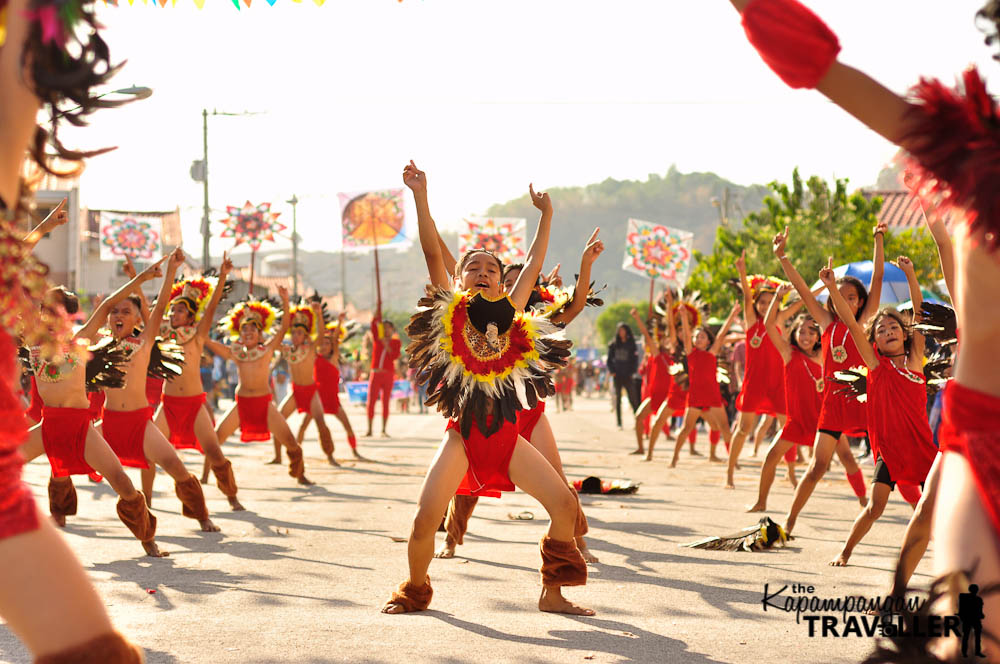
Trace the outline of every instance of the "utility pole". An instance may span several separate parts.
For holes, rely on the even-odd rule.
[[[203,186],[203,209],[202,232],[203,236],[202,269],[207,270],[209,266],[210,255],[209,250],[210,231],[209,220],[210,215],[209,198],[208,171],[208,131],[207,122],[208,114],[207,109],[203,109],[203,152],[202,173],[201,171]]]
[[[293,293],[294,297],[298,298],[298,246],[297,223],[297,204],[299,201],[294,193],[292,198],[285,202],[292,206],[293,215],[292,238],[292,261],[293,283]]]

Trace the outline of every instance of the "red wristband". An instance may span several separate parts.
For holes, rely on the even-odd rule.
[[[814,88],[830,68],[840,50],[839,42],[836,36],[821,19],[810,10],[795,0],[753,0],[745,9],[742,16],[742,23],[749,41],[756,49],[766,64],[789,86],[795,88]]]

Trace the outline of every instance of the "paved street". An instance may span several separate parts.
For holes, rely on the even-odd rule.
[[[332,423],[341,469],[326,465],[313,432],[306,442],[307,473],[318,485],[300,489],[281,467],[265,465],[272,453],[270,444],[227,443],[247,511],[233,514],[214,484],[205,488],[210,508],[222,534],[201,534],[182,515],[170,481],[160,472],[154,506],[159,520],[158,543],[172,555],[162,561],[141,556],[141,547],[116,518],[111,488],[76,477],[81,506],[64,533],[105,600],[116,626],[146,649],[149,663],[397,662],[734,662],[754,660],[857,662],[872,648],[868,637],[808,637],[806,621],[796,625],[795,615],[762,607],[763,590],[794,584],[812,585],[816,596],[884,595],[910,509],[895,493],[884,515],[844,569],[829,568],[826,563],[838,552],[859,507],[837,464],[814,494],[787,549],[755,553],[730,553],[679,548],[680,544],[754,524],[759,517],[742,511],[755,498],[759,459],[744,459],[734,492],[721,489],[725,468],[684,452],[677,470],[668,469],[669,451],[664,442],[653,464],[627,454],[635,445],[630,431],[618,432],[606,400],[578,400],[572,413],[549,412],[569,477],[594,476],[642,481],[640,492],[630,496],[584,496],[591,550],[600,557],[586,587],[566,589],[568,598],[597,610],[594,619],[538,613],[538,542],[548,525],[545,512],[523,492],[481,501],[457,559],[434,561],[430,569],[436,595],[429,611],[417,615],[385,616],[378,610],[406,573],[406,536],[424,472],[442,435],[443,421],[436,415],[392,415],[389,439],[360,439],[360,449],[373,462],[353,462],[339,425]],[[28,654],[5,628],[0,626],[0,662],[29,662]],[[781,520],[793,493],[780,468],[769,514]],[[43,457],[27,467],[25,475],[44,507],[48,466]],[[927,585],[930,559],[923,561],[914,582]],[[355,408],[349,414],[356,429],[364,432],[363,413]],[[508,513],[533,512],[535,520],[510,520]],[[201,456],[185,456],[193,472],[200,473]],[[707,455],[707,435],[701,434],[697,447]]]

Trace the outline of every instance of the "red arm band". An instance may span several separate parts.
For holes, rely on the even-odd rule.
[[[795,0],[754,0],[745,9],[742,16],[742,24],[749,40],[769,67],[791,88],[814,88],[825,75],[841,50],[837,37],[817,15]]]

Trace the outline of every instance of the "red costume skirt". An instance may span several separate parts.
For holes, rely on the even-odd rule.
[[[267,422],[268,409],[272,398],[270,394],[253,397],[241,396],[237,394],[236,399],[238,413],[240,421],[241,442],[267,441],[272,437]]]
[[[969,464],[981,502],[991,521],[996,535],[1000,535],[1000,448],[1000,398],[965,387],[953,380],[946,387],[939,442],[942,450],[960,453],[965,457]]]
[[[323,408],[324,413],[329,414],[335,414],[340,411],[339,392],[339,384],[330,385],[323,383],[317,383],[317,390],[319,394]]]
[[[535,408],[527,410],[522,410],[517,412],[517,428],[519,435],[530,441],[534,429],[540,418],[544,414],[545,408],[545,402],[540,400]]]
[[[30,489],[21,482],[22,457],[17,448],[25,440],[26,422],[21,410],[23,405],[17,397],[14,388],[16,384],[15,353],[10,337],[0,329],[0,539],[35,530],[39,525],[36,508]]]
[[[206,402],[206,395],[204,393],[194,396],[179,396],[163,395],[162,399],[164,416],[165,416],[170,434],[169,441],[176,449],[194,449],[203,452],[195,434],[194,425],[198,414]]]
[[[164,379],[151,376],[147,376],[146,381],[145,390],[147,401],[150,407],[155,410],[160,404],[163,394]]]
[[[485,437],[474,423],[468,439],[462,438],[469,465],[468,469],[456,493],[464,495],[499,497],[501,491],[513,492],[515,488],[508,475],[509,464],[519,435],[516,423],[504,421],[499,431],[491,436]],[[455,420],[450,420],[446,429],[460,431],[459,423]]]
[[[292,391],[295,401],[297,413],[307,413],[311,411],[311,405],[313,397],[317,392],[317,387],[316,383],[308,385],[299,385],[292,382]]]
[[[816,434],[815,421],[811,428],[805,423],[799,420],[793,419],[789,419],[781,432],[780,439],[792,442],[798,445],[813,447]]]
[[[84,459],[85,444],[91,421],[91,411],[86,408],[56,408],[43,406],[41,428],[44,448],[55,477],[65,477],[75,474],[89,474],[94,472]]]
[[[129,411],[121,411],[105,410],[102,425],[103,436],[116,455],[123,466],[145,469],[150,468],[144,452],[144,440],[147,426],[152,418],[153,410],[149,406],[135,410]]]
[[[91,421],[98,421],[103,418],[104,410],[104,405],[107,397],[103,391],[88,392],[88,399],[90,404],[89,409],[90,417]]]

